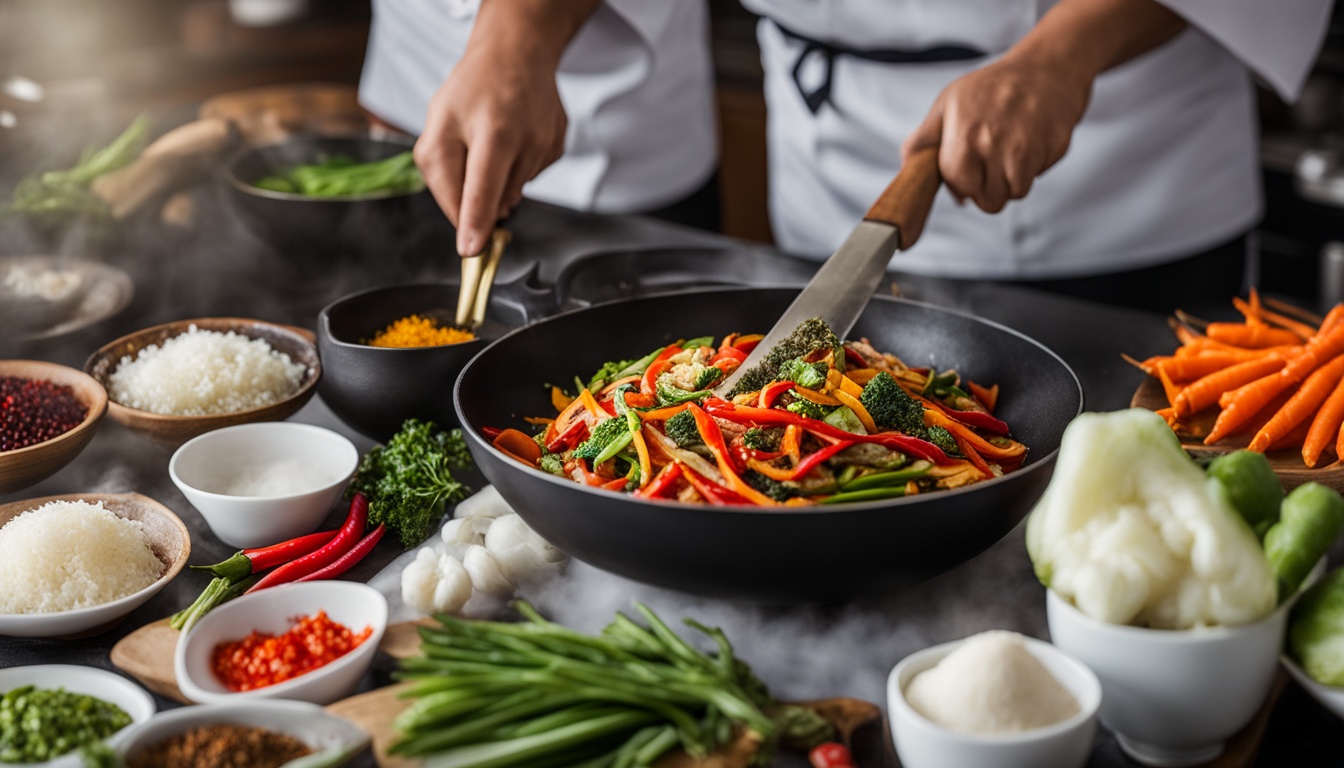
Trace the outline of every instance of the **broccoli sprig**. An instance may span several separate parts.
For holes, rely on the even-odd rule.
[[[703,444],[703,440],[692,412],[688,409],[682,411],[667,419],[664,424],[664,433],[680,447],[687,448]]]
[[[826,378],[829,367],[825,362],[808,363],[799,358],[793,358],[785,363],[780,369],[779,380],[789,380],[802,387],[813,389],[818,389],[826,383]]]
[[[835,365],[843,370],[844,355],[841,341],[821,318],[811,318],[802,322],[789,336],[773,347],[758,366],[743,373],[729,394],[730,396],[755,391],[780,378],[780,371],[787,362],[795,358],[805,358],[819,350],[833,350]]]
[[[624,437],[628,436],[629,432],[624,419],[616,418],[611,418],[603,421],[594,427],[589,437],[574,450],[571,458],[594,460],[600,455],[615,441]]]
[[[769,428],[751,427],[743,434],[743,444],[750,449],[765,452],[773,452],[779,450],[783,434],[783,430],[776,428]]]
[[[742,474],[743,480],[750,486],[776,501],[785,501],[798,495],[798,490],[788,485],[753,470],[748,470]]]
[[[881,372],[870,380],[861,393],[860,401],[878,427],[884,429],[895,429],[909,435],[927,439],[928,431],[924,424],[923,418],[924,410],[922,405],[905,391],[889,373]]]

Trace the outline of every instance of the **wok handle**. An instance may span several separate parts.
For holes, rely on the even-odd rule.
[[[938,145],[917,150],[906,160],[891,183],[886,188],[865,215],[864,219],[896,226],[899,236],[899,249],[904,250],[912,247],[921,234],[936,194],[942,182],[938,164]]]

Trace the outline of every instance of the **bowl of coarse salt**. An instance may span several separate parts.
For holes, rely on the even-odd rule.
[[[1090,756],[1102,694],[1099,679],[1086,666],[1049,643],[1004,631],[991,631],[910,654],[895,667],[888,678],[888,710],[896,750],[904,768],[1041,768],[1082,768]]]
[[[359,454],[352,442],[336,432],[312,425],[284,422],[268,422],[238,425],[208,432],[186,442],[173,455],[169,463],[169,476],[223,542],[242,549],[267,546],[315,531],[333,507],[358,464]]]
[[[234,318],[203,318],[171,322],[138,331],[103,346],[89,357],[83,369],[107,390],[109,418],[165,447],[174,448],[205,432],[237,424],[284,420],[299,410],[313,395],[322,370],[312,333],[304,329],[252,319]]]

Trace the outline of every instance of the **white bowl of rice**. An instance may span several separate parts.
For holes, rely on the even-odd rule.
[[[40,498],[0,505],[0,617],[0,635],[23,637],[67,637],[94,634],[105,630],[150,599],[179,573],[190,556],[190,534],[174,512],[146,496],[131,494],[74,494]]]
[[[243,318],[202,318],[172,322],[134,332],[102,347],[88,358],[83,369],[108,391],[108,417],[161,445],[174,448],[205,432],[238,424],[286,419],[300,409],[314,394],[322,371],[312,332],[296,327]]]

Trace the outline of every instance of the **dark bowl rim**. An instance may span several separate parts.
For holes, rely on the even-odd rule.
[[[792,507],[783,505],[768,507],[749,505],[718,506],[690,504],[665,500],[652,501],[580,484],[571,479],[559,477],[535,467],[527,467],[501,453],[479,435],[466,417],[461,399],[461,384],[468,374],[493,346],[504,343],[515,335],[573,315],[613,304],[635,302],[645,299],[745,291],[794,291],[802,288],[757,288],[737,286],[726,286],[682,291],[661,292],[635,298],[624,298],[559,313],[514,330],[494,341],[465,364],[453,385],[453,405],[461,427],[468,440],[478,443],[483,449],[495,452],[506,465],[533,475],[560,488],[575,489],[599,499],[620,500],[642,507],[677,509],[687,512],[745,514],[776,514],[783,512],[792,515],[829,514],[872,511],[918,505],[944,499],[956,499],[978,491],[987,490],[1051,466],[1060,449],[1055,449],[1013,472],[958,488],[892,499],[830,505],[820,504]],[[1028,342],[1052,357],[1069,376],[1077,390],[1078,406],[1072,418],[1084,413],[1085,394],[1077,374],[1057,353],[1032,337],[994,321],[963,311],[900,297],[876,295],[870,300],[904,304],[960,316],[992,327]]]
[[[289,193],[263,189],[241,179],[237,173],[237,168],[244,158],[259,152],[287,145],[295,145],[324,140],[347,141],[357,141],[375,144],[393,144],[409,150],[414,147],[414,140],[408,137],[393,136],[379,137],[356,133],[336,134],[305,134],[292,136],[282,140],[262,144],[245,146],[230,157],[224,167],[224,178],[235,190],[252,197],[266,200],[305,203],[353,203],[415,197],[426,192],[427,186],[410,192],[385,192],[354,196],[330,197],[316,197],[295,193]]]
[[[479,336],[463,341],[437,345],[414,347],[378,347],[337,338],[330,328],[331,318],[329,313],[340,305],[380,292],[420,287],[437,286],[454,287],[455,283],[445,280],[401,283],[370,287],[340,297],[323,307],[318,316],[318,343],[330,343],[340,348],[372,350],[374,354],[385,352],[418,352],[422,351],[467,348],[482,342],[493,342]],[[510,329],[510,333],[519,329]]]
[[[0,453],[0,464],[13,460],[17,462],[17,457],[25,456],[30,458],[55,447],[58,443],[71,441],[78,434],[90,433],[107,413],[111,405],[111,398],[102,382],[84,370],[49,361],[28,359],[0,359],[0,369],[7,363],[35,364],[41,367],[67,374],[73,373],[86,378],[97,387],[91,400],[84,398],[81,391],[76,391],[74,387],[66,384],[75,394],[77,400],[87,408],[85,418],[79,423],[64,432],[38,443]],[[12,375],[1,369],[0,376]],[[61,384],[47,377],[49,383]],[[96,396],[99,391],[102,396]]]
[[[245,324],[266,326],[280,331],[291,336],[310,350],[314,361],[298,389],[285,398],[269,404],[244,410],[218,414],[196,415],[190,416],[158,413],[130,407],[115,401],[109,391],[107,395],[107,410],[111,412],[119,410],[123,412],[162,423],[172,423],[183,424],[218,419],[233,419],[286,406],[301,398],[307,399],[316,393],[316,388],[323,376],[323,368],[316,341],[308,338],[305,329],[280,323],[251,318],[216,316],[170,321],[142,328],[119,337],[101,346],[89,355],[84,364],[82,371],[93,379],[107,391],[107,386],[101,378],[93,373],[92,369],[97,361],[109,356],[109,348],[121,343],[167,327],[183,324],[191,325],[203,321],[233,321],[239,324],[239,329]],[[242,332],[231,327],[234,332]]]

